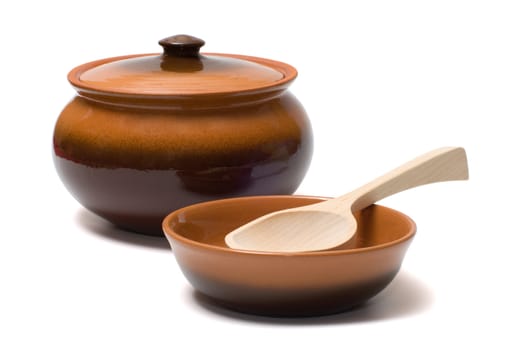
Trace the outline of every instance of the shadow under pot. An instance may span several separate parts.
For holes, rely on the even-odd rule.
[[[84,207],[120,227],[145,234],[162,235],[161,224],[164,217],[176,209],[200,202],[229,197],[293,193],[301,182],[309,166],[313,144],[311,126],[302,105],[287,89],[298,74],[289,64],[261,58],[227,54],[203,54],[198,51],[205,42],[192,36],[178,35],[159,41],[165,50],[161,53],[133,55],[104,59],[84,64],[73,69],[67,77],[78,93],[61,113],[56,123],[53,138],[53,158],[57,172],[65,186]]]

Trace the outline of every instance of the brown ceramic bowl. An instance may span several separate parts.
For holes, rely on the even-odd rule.
[[[358,230],[354,238],[343,245],[327,251],[286,254],[235,250],[227,247],[224,241],[225,235],[235,228],[268,212],[320,202],[323,198],[296,196],[256,196],[214,201],[193,205],[173,212],[163,221],[163,229],[183,273],[195,289],[221,305],[242,312],[274,316],[310,316],[342,312],[362,303],[374,296],[389,284],[398,272],[407,249],[416,231],[415,223],[407,216],[392,209],[378,205],[371,206],[357,214]]]

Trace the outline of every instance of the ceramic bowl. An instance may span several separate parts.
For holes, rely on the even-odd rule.
[[[286,196],[261,196],[236,198],[201,203],[177,210],[168,215],[163,222],[163,229],[183,273],[196,290],[222,306],[242,312],[273,316],[311,316],[342,312],[360,304],[376,295],[390,283],[399,270],[406,251],[416,231],[416,226],[408,216],[384,206],[373,205],[357,214],[358,230],[353,239],[343,245],[327,251],[295,253],[275,253],[235,250],[227,247],[224,241],[225,235],[235,228],[258,217],[273,211],[310,204],[324,200],[320,197]]]

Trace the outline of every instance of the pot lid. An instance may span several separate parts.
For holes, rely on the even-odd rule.
[[[161,96],[202,95],[257,91],[278,88],[283,88],[296,77],[297,73],[294,67],[284,63],[255,57],[227,54],[209,53],[203,54],[198,51],[206,43],[202,40],[188,35],[177,35],[160,40],[159,44],[163,47],[163,54],[146,54],[115,57],[91,62],[77,67],[70,72],[68,76],[69,82],[78,89],[102,93],[133,95],[150,95]]]

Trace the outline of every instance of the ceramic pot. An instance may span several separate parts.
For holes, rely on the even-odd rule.
[[[227,54],[203,54],[198,51],[205,42],[192,36],[178,35],[159,41],[164,53],[125,56],[105,59],[84,64],[73,69],[67,77],[78,93],[61,113],[56,123],[53,138],[53,158],[58,174],[68,190],[87,209],[121,227],[146,234],[162,235],[161,223],[164,217],[173,210],[198,202],[238,196],[294,193],[308,169],[312,153],[312,132],[307,115],[300,103],[287,89],[298,74],[289,64],[261,58]]]

